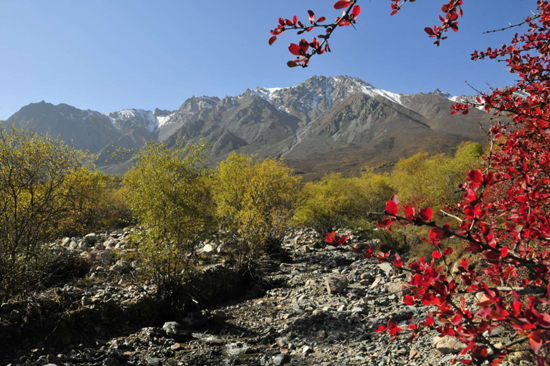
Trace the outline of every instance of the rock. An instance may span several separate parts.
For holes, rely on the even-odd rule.
[[[372,289],[376,288],[378,286],[382,283],[383,279],[380,277],[379,277],[375,279],[375,281],[371,284],[369,288]]]
[[[97,235],[95,233],[92,233],[88,234],[83,238],[84,242],[88,245],[92,245],[96,243],[97,239]]]
[[[103,245],[107,250],[111,250],[116,248],[117,242],[114,238],[108,238],[103,244]]]
[[[9,316],[9,318],[10,322],[14,323],[18,322],[21,318],[21,313],[17,310],[13,309],[15,310],[12,310]]]
[[[281,353],[273,357],[273,364],[277,366],[283,365],[287,363],[290,359],[290,357],[286,354]]]
[[[385,262],[378,264],[378,267],[385,273],[388,278],[393,270],[392,266],[388,262]]]
[[[343,276],[333,276],[325,278],[325,283],[326,289],[328,294],[337,294],[341,293],[346,289],[348,285],[348,281],[347,277]]]
[[[71,240],[69,237],[66,237],[62,239],[61,244],[64,247],[68,246],[70,244]]]
[[[69,249],[72,250],[74,250],[78,248],[79,246],[77,242],[73,240],[72,240],[69,245]]]
[[[182,329],[179,323],[175,322],[171,321],[173,322],[167,322],[163,325],[163,329],[167,336],[173,339],[177,342],[186,342],[192,339],[192,334]]]
[[[233,319],[233,317],[229,314],[221,310],[216,310],[210,313],[210,315],[211,319],[215,321],[223,321]]]
[[[433,347],[439,351],[444,354],[455,353],[459,352],[467,346],[462,343],[455,338],[450,336],[440,337],[438,336],[433,338],[433,342],[432,343]]]
[[[206,244],[201,250],[202,253],[209,254],[213,254],[217,253],[217,252],[216,248],[212,245],[210,244]]]
[[[119,366],[120,364],[119,360],[115,358],[108,358],[103,361],[103,366]]]
[[[160,366],[160,359],[155,357],[147,356],[145,359],[147,365],[152,366]]]
[[[164,328],[163,329],[167,336],[170,336],[177,333],[178,332],[180,328],[180,324],[174,321],[170,321],[172,322],[165,322],[162,328]]]

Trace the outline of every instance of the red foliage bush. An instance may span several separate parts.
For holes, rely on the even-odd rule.
[[[461,226],[454,231],[449,224],[438,226],[432,219],[433,211],[427,208],[400,207],[396,196],[388,201],[384,218],[377,225],[389,229],[396,223],[431,227],[428,238],[423,239],[435,246],[431,259],[421,258],[406,268],[397,254],[392,261],[396,269],[410,272],[408,294],[403,298],[406,305],[422,304],[436,307],[423,321],[412,320],[408,327],[412,339],[423,330],[435,329],[441,334],[455,337],[465,345],[458,358],[465,365],[498,364],[513,352],[530,351],[539,366],[547,364],[550,342],[550,185],[550,5],[548,1],[538,0],[538,11],[520,24],[507,27],[528,26],[525,34],[516,34],[509,45],[472,53],[472,60],[497,59],[506,62],[510,71],[520,78],[516,85],[480,94],[476,103],[454,105],[451,113],[466,114],[471,108],[481,107],[493,115],[511,117],[511,123],[496,122],[488,132],[491,143],[490,153],[486,156],[484,170],[470,170],[462,187],[465,197],[454,209]],[[279,19],[279,25],[272,33],[271,44],[283,31],[297,28],[301,34],[317,27],[324,27],[327,33],[310,42],[303,40],[288,47],[297,58],[288,65],[307,67],[311,56],[329,51],[328,38],[337,27],[353,24],[360,10],[355,1],[337,1],[334,8],[346,10],[334,23],[323,25],[310,10],[310,25],[305,26],[297,20]],[[458,20],[462,15],[462,0],[450,0],[442,7],[441,24],[425,30],[438,46],[446,31],[458,31]],[[446,245],[446,239],[451,237],[463,238],[466,249],[475,256],[460,260],[454,271],[448,257],[454,250]],[[499,326],[517,333],[507,344],[498,344],[487,335]],[[377,331],[388,331],[393,338],[406,331],[390,321],[385,325],[380,326]],[[390,260],[390,253],[375,253],[369,248],[364,256],[376,256],[381,262]],[[406,0],[391,0],[392,15],[401,9]],[[329,240],[337,240],[331,233]]]

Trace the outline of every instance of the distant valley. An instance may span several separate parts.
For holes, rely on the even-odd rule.
[[[462,141],[486,142],[486,137],[479,124],[489,124],[490,118],[484,111],[474,110],[466,116],[450,116],[450,106],[455,102],[469,97],[455,97],[440,91],[408,95],[394,93],[377,88],[357,78],[346,76],[333,77],[315,76],[293,87],[249,89],[237,96],[215,97],[191,97],[176,111],[129,109],[105,114],[95,111],[83,110],[64,104],[55,105],[44,102],[29,104],[0,124],[6,127],[14,126],[58,137],[77,148],[100,154],[99,167],[107,173],[122,174],[132,165],[133,154],[150,141],[162,141],[172,147],[180,137],[188,141],[203,139],[210,144],[214,163],[224,158],[232,151],[284,158],[296,171],[308,180],[317,178],[330,171],[356,174],[363,165],[379,167],[420,151],[432,153],[453,151]],[[113,155],[116,150],[125,153]]]

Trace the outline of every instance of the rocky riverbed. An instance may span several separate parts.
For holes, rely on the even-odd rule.
[[[40,338],[22,341],[20,349],[0,350],[5,356],[2,365],[164,365],[412,365],[448,365],[463,345],[450,337],[440,338],[435,334],[424,334],[410,344],[405,337],[393,341],[385,334],[378,334],[373,330],[391,318],[406,329],[408,317],[427,312],[427,308],[416,308],[403,305],[401,287],[406,275],[395,273],[389,265],[366,259],[346,248],[325,245],[310,229],[289,234],[283,246],[288,255],[284,260],[271,260],[255,286],[216,306],[163,320],[154,312],[163,311],[148,302],[154,290],[146,285],[129,285],[133,264],[130,255],[123,255],[112,265],[98,263],[111,255],[112,250],[128,251],[124,246],[125,232],[78,240],[66,239],[59,245],[79,252],[81,256],[94,259],[89,277],[103,280],[92,281],[93,285],[78,283],[54,289],[60,297],[70,297],[67,314],[88,311],[86,320],[74,321],[72,329],[51,332],[46,336],[59,338],[59,342],[48,343]],[[14,304],[3,304],[0,313],[3,326],[18,324],[18,319],[26,315]],[[218,249],[212,243],[203,253],[215,257]]]

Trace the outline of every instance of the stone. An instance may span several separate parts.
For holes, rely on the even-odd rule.
[[[120,364],[119,360],[115,358],[108,358],[103,361],[103,366],[119,366]]]
[[[145,359],[147,365],[152,366],[160,366],[160,359],[155,357],[147,356]]]
[[[175,340],[177,342],[186,342],[192,339],[193,339],[191,333],[186,331],[182,329],[179,323],[173,321],[171,322],[167,322],[163,325],[163,329],[166,335],[171,338]]]
[[[443,337],[437,336],[433,338],[432,346],[440,352],[444,354],[455,353],[459,352],[467,346],[462,343],[455,338],[450,336],[445,336]]]
[[[9,317],[10,322],[14,323],[19,321],[21,318],[21,314],[17,309],[16,311],[15,309],[11,311]]]
[[[170,321],[172,322],[165,322],[162,328],[164,328],[163,329],[167,336],[170,336],[177,333],[178,332],[180,328],[180,324],[174,321]]]
[[[384,273],[388,278],[393,270],[392,266],[388,262],[385,262],[378,264],[378,266]]]
[[[348,284],[348,280],[346,276],[332,276],[325,278],[325,286],[328,294],[337,294],[341,293],[347,288]]]
[[[107,250],[111,250],[116,248],[117,242],[114,238],[108,238],[103,244],[103,245]]]
[[[217,252],[216,248],[212,245],[210,244],[206,244],[201,250],[202,253],[209,254],[215,254]]]
[[[96,243],[97,239],[97,235],[95,233],[92,233],[88,234],[83,238],[84,242],[88,245],[92,245]]]
[[[65,247],[68,246],[71,241],[71,238],[67,237],[66,237],[62,239],[61,244],[61,245]]]
[[[290,357],[286,354],[281,353],[273,357],[273,364],[277,366],[283,365],[287,363],[290,359]]]

